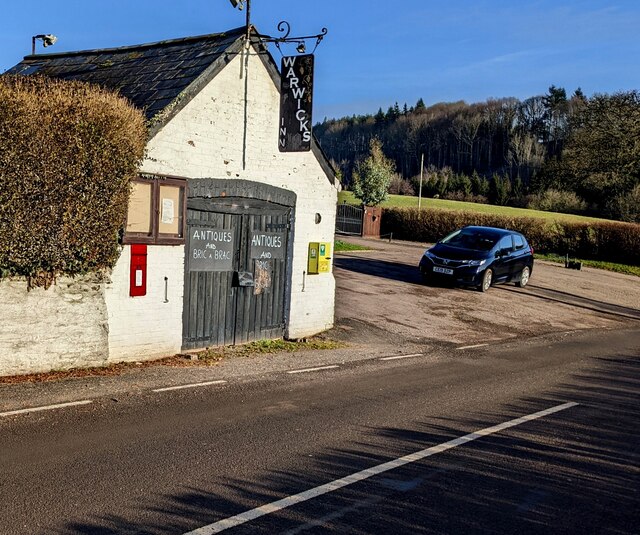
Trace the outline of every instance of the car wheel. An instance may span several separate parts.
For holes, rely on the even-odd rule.
[[[515,284],[519,287],[524,287],[528,284],[530,277],[530,268],[526,265],[522,270],[519,279]]]
[[[492,283],[493,276],[493,272],[491,268],[489,268],[484,271],[482,278],[482,281],[479,287],[479,291],[485,292],[489,289]]]

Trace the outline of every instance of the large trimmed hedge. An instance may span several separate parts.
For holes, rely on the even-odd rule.
[[[136,174],[143,155],[147,137],[144,116],[124,99],[99,88],[78,82],[60,81],[37,76],[30,77],[0,75],[0,275],[25,275],[31,282],[47,286],[57,274],[74,275],[113,266],[119,254],[118,235],[124,224],[130,191],[130,178]]]
[[[541,219],[449,210],[419,210],[415,208],[385,208],[382,213],[381,230],[382,234],[393,233],[394,238],[414,241],[435,242],[456,229],[466,225],[480,225],[506,228],[518,231],[525,235],[536,251],[550,253],[565,254],[584,259],[594,259],[640,266],[640,225],[636,224],[615,222],[588,222],[548,221]]]

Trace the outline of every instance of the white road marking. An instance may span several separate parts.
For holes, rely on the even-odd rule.
[[[339,368],[339,366],[337,365],[331,365],[327,366],[313,368],[309,368],[296,370],[287,371],[288,374],[293,374],[311,372],[324,370],[331,369]]]
[[[443,443],[378,465],[285,498],[266,504],[262,506],[196,529],[184,535],[211,535],[306,501],[380,474],[465,444],[486,436],[577,406],[576,402],[568,402],[551,408],[527,415],[480,430]]]
[[[423,354],[421,353],[416,353],[418,354],[401,355],[397,356],[383,357],[378,360],[380,360],[384,361],[401,359],[414,357],[423,356]]]
[[[91,404],[93,400],[81,400],[83,401],[78,401],[56,404],[45,406],[35,407],[23,409],[4,412],[0,413],[0,417],[29,413],[68,407],[75,406]]]
[[[199,387],[227,383],[223,380],[216,380],[212,381],[190,384],[169,387],[165,387],[156,389],[153,389],[153,392],[163,392],[177,390],[182,389],[195,388]]]
[[[483,347],[490,345],[487,343],[481,343],[483,344],[478,344],[466,346],[457,347],[456,349],[459,350],[469,349]]]

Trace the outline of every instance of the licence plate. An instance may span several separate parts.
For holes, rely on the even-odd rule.
[[[434,266],[433,268],[433,272],[438,273],[446,274],[448,275],[452,275],[454,271],[453,270],[453,269]]]

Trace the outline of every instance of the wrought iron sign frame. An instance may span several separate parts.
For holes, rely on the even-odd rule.
[[[327,28],[323,27],[320,33],[314,35],[298,36],[290,36],[291,30],[291,26],[287,21],[283,20],[278,23],[277,28],[278,31],[285,34],[283,36],[277,37],[258,33],[253,26],[255,34],[262,42],[273,43],[282,55],[282,51],[280,47],[281,43],[285,43],[289,44],[294,43],[298,44],[297,52],[301,54],[306,53],[306,41],[312,39],[316,40],[314,48],[310,53],[313,54],[324,37],[328,32]]]
[[[297,43],[298,46],[296,50],[300,54],[306,53],[306,41],[309,39],[317,39],[312,53],[313,54],[317,47],[328,32],[327,28],[323,27],[320,33],[314,35],[290,37],[291,26],[287,21],[283,20],[279,22],[277,28],[279,32],[284,33],[284,36],[276,37],[258,33],[256,29],[251,23],[251,0],[230,0],[231,5],[235,8],[242,10],[246,7],[246,38],[249,42],[252,28],[255,36],[259,38],[262,42],[269,42],[274,43],[282,55],[280,47],[280,43]]]

